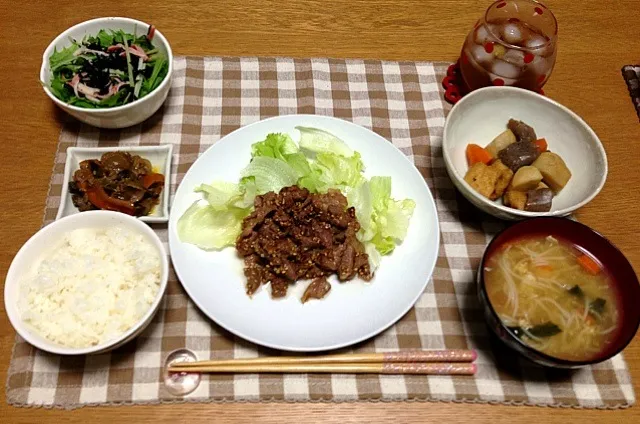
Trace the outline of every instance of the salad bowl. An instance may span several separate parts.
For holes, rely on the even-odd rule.
[[[122,31],[129,34],[147,34],[151,27],[149,24],[134,19],[118,17],[104,17],[83,22],[68,29],[55,38],[44,51],[40,73],[40,80],[45,92],[56,105],[69,114],[84,123],[101,128],[123,128],[135,125],[145,120],[158,111],[166,99],[170,88],[173,69],[173,54],[168,41],[160,31],[152,29],[152,44],[157,51],[163,54],[168,62],[167,74],[159,84],[145,96],[128,103],[106,108],[89,108],[70,104],[62,100],[55,95],[51,87],[52,77],[52,70],[50,64],[50,59],[53,54],[71,46],[75,40],[81,40],[85,37],[96,36],[101,30],[108,31]]]

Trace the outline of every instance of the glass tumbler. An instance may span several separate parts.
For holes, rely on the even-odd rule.
[[[545,5],[533,0],[498,0],[490,6],[468,35],[463,45],[459,63],[462,80],[468,91],[488,86],[513,86],[539,92],[548,79],[555,64],[558,28],[555,16]]]

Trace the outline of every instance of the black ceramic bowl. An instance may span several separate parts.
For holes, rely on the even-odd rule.
[[[577,368],[607,360],[622,351],[634,337],[640,324],[640,286],[636,275],[631,265],[622,253],[606,238],[583,224],[568,219],[553,217],[540,217],[519,222],[507,228],[493,238],[484,253],[478,272],[478,296],[488,324],[492,331],[508,346],[537,364],[555,368]],[[622,322],[622,327],[614,341],[596,357],[587,361],[571,361],[550,356],[534,349],[523,342],[517,337],[502,323],[490,302],[486,290],[484,278],[485,263],[495,251],[505,244],[525,237],[549,235],[562,239],[576,245],[587,251],[599,261],[609,273],[621,297],[619,315]]]

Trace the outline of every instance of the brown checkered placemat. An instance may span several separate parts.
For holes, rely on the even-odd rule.
[[[627,366],[621,354],[606,363],[572,372],[558,372],[535,367],[503,348],[490,337],[476,299],[474,273],[488,240],[504,225],[478,212],[457,193],[447,176],[441,154],[441,138],[448,105],[443,101],[440,83],[448,64],[321,59],[225,58],[176,58],[173,88],[163,109],[143,125],[120,131],[100,130],[76,123],[65,125],[60,138],[45,214],[45,222],[53,221],[59,203],[66,149],[71,146],[109,146],[175,144],[171,180],[172,193],[197,156],[233,129],[275,115],[309,113],[336,116],[367,127],[391,141],[412,159],[428,183],[436,200],[442,236],[440,254],[432,281],[413,309],[391,328],[371,340],[344,351],[375,352],[417,348],[473,348],[478,350],[478,372],[476,377],[353,375],[207,375],[198,389],[184,400],[196,402],[223,401],[343,401],[374,400],[430,400],[609,408],[627,407],[634,403],[635,397]],[[162,386],[162,362],[170,351],[185,346],[197,352],[200,359],[250,357],[279,354],[236,338],[208,320],[187,297],[172,272],[165,300],[150,327],[133,342],[111,353],[85,357],[63,357],[42,353],[17,337],[8,375],[7,398],[12,405],[73,408],[88,405],[182,401],[171,396]],[[155,226],[162,239],[167,240],[166,226]]]

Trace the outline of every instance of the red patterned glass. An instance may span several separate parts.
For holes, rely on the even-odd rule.
[[[460,61],[460,68],[462,79],[468,91],[491,85],[504,85],[520,87],[538,92],[547,81],[555,63],[557,40],[557,21],[552,12],[541,3],[531,0],[499,0],[491,5],[469,34],[463,46]]]

